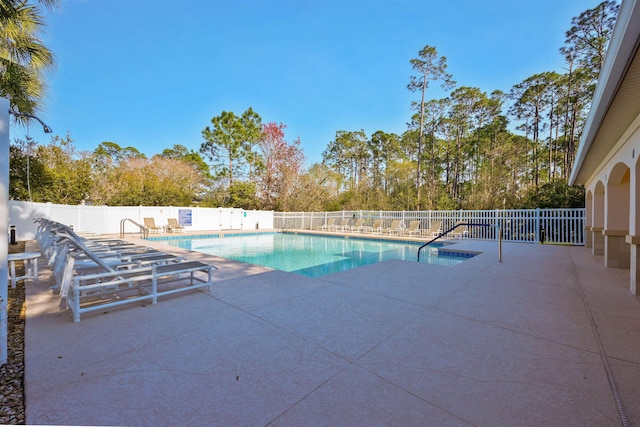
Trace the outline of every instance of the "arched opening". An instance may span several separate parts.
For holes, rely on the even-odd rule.
[[[629,226],[630,222],[629,217],[631,192],[630,194],[630,168],[624,163],[621,162],[616,164],[610,172],[605,195],[605,266],[615,268],[630,268],[630,246],[626,241],[626,237],[629,233]]]

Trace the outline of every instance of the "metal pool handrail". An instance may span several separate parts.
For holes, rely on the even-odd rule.
[[[499,226],[495,224],[473,223],[458,223],[451,228],[444,232],[439,234],[438,236],[427,242],[419,247],[417,255],[417,261],[420,262],[420,253],[423,248],[434,242],[454,230],[458,227],[463,226],[472,226],[495,227],[498,233],[499,257],[499,262],[502,262],[502,235],[501,230]]]
[[[133,220],[129,218],[125,218],[120,221],[120,237],[123,238],[125,233],[124,232],[124,226],[127,221],[132,223],[140,228],[140,229],[143,234],[143,238],[145,238],[145,239],[149,237],[149,231],[147,227],[140,224]]]

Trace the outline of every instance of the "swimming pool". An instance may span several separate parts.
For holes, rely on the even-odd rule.
[[[217,235],[201,236],[191,236],[151,239],[181,248],[200,252],[225,258],[303,275],[310,277],[318,277],[328,274],[343,271],[386,260],[405,260],[416,261],[419,242],[408,242],[385,240],[351,238],[275,232],[271,233],[227,234],[222,237]],[[475,254],[457,254],[449,251],[447,255],[439,254],[435,251],[427,251],[428,256],[421,257],[421,262],[440,265],[452,266],[464,261]],[[433,248],[442,247],[442,243],[435,243]]]

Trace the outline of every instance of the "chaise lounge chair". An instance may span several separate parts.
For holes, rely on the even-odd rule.
[[[460,239],[468,236],[468,228],[466,224],[465,225],[461,225],[456,228],[451,232],[451,236],[455,238],[459,238]],[[456,223],[456,225],[460,224],[464,224],[460,221]]]
[[[400,234],[401,230],[402,230],[401,225],[401,220],[393,220],[390,226],[386,229],[384,231],[389,234],[393,233]]]
[[[162,227],[159,227],[155,225],[155,223],[154,218],[150,217],[152,218],[143,218],[144,224],[147,229],[149,233],[159,233],[162,229]]]
[[[330,218],[321,226],[321,230],[324,231],[329,231],[333,228],[335,220],[335,218]]]
[[[367,226],[363,227],[364,232],[375,233],[381,233],[382,231],[382,220],[380,219],[375,219],[372,226]]]
[[[334,230],[337,231],[346,231],[346,230],[348,227],[349,219],[347,218],[343,218],[340,224],[341,225],[334,225]]]
[[[184,232],[185,228],[184,226],[180,225],[179,224],[176,218],[168,218],[167,220],[168,224],[167,229],[170,232]]]
[[[410,223],[409,227],[404,230],[403,234],[406,234],[410,236],[415,234],[416,236],[420,235],[421,231],[419,227],[420,227],[420,220],[412,220]]]
[[[440,220],[434,220],[433,222],[432,220],[430,227],[427,229],[423,229],[422,232],[422,236],[427,237],[437,237],[441,232],[442,234],[442,221]]]
[[[356,223],[350,227],[351,232],[355,232],[360,230],[363,229],[364,218],[360,218],[358,219],[357,219]]]
[[[213,284],[213,272],[218,267],[197,261],[188,261],[170,254],[164,254],[157,251],[140,249],[127,255],[112,250],[113,246],[104,246],[82,239],[70,228],[43,221],[37,235],[39,241],[46,242],[49,235],[53,235],[54,247],[51,253],[56,255],[54,275],[61,300],[60,304],[61,308],[71,308],[74,322],[79,322],[81,313],[113,307],[128,303],[150,300],[153,305],[162,296],[204,287],[210,292]]]

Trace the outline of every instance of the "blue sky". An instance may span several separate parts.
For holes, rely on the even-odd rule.
[[[562,71],[563,61],[559,51],[572,18],[600,2],[589,0],[375,0],[327,1],[241,0],[231,1],[185,0],[62,0],[60,7],[46,14],[47,29],[42,38],[55,54],[57,66],[48,76],[48,95],[40,117],[61,137],[68,132],[80,150],[93,150],[104,140],[135,147],[149,157],[178,143],[197,151],[202,143],[201,131],[224,110],[240,114],[250,106],[267,122],[286,123],[286,140],[300,137],[308,165],[321,159],[321,154],[338,130],[356,131],[362,129],[369,135],[378,130],[402,134],[411,115],[410,102],[419,96],[405,89],[412,71],[409,61],[427,44],[436,47],[439,54],[447,57],[448,69],[459,86],[475,86],[488,93],[498,89],[505,91],[533,74],[545,71]],[[49,142],[41,130],[32,125],[28,131],[37,142]],[[438,86],[430,87],[427,99],[447,96]],[[24,136],[25,128],[13,128],[12,137]]]

